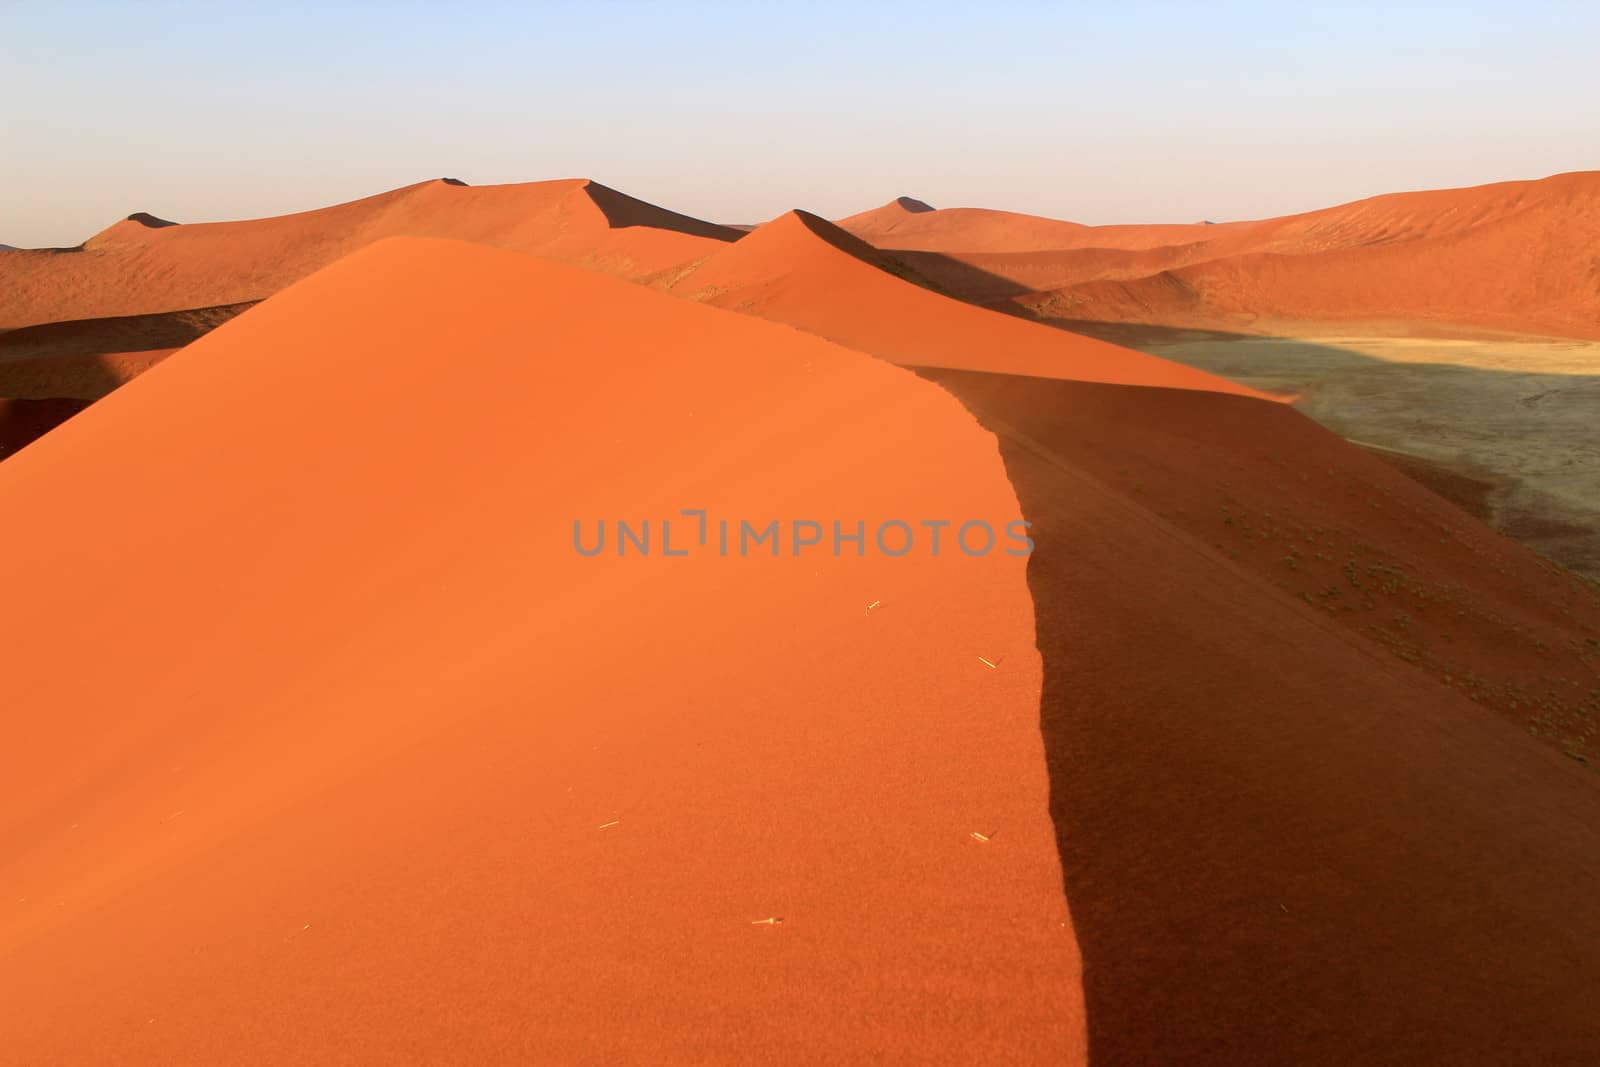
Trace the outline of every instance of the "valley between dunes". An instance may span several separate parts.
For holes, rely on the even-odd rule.
[[[18,1063],[548,1062],[1367,1063],[1585,1064],[1600,1039],[1600,628],[1592,441],[1584,414],[1600,296],[1590,267],[1600,174],[1394,197],[1254,224],[1101,227],[901,200],[835,223],[798,209],[747,231],[696,220],[584,180],[475,188],[445,179],[275,220],[181,225],[137,213],[72,249],[0,250],[0,551],[13,564],[0,634],[10,727],[0,761],[0,1047]],[[1032,555],[818,550],[676,557],[574,552],[574,523],[685,513],[767,520],[1030,522]],[[1498,460],[1528,417],[1545,429]],[[1443,380],[1449,411],[1419,417]]]

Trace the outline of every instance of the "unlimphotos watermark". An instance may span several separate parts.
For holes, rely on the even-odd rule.
[[[705,509],[682,509],[676,517],[663,519],[573,521],[573,547],[580,556],[597,557],[609,551],[618,556],[681,558],[696,552],[712,552],[723,557],[746,557],[758,554],[799,556],[806,552],[831,552],[832,556],[878,554],[898,558],[919,550],[937,558],[945,550],[977,558],[997,551],[1009,556],[1028,556],[1035,546],[1027,532],[1032,524],[1020,518],[1004,523],[1000,530],[985,520],[928,519],[912,521],[889,518],[870,526],[865,519],[821,521],[809,519],[751,521],[747,519],[712,519]]]

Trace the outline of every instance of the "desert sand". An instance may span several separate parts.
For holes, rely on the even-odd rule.
[[[1023,558],[582,558],[571,550],[571,519],[695,507],[729,515],[974,515],[1005,523],[1019,512],[993,439],[948,394],[908,373],[796,332],[509,252],[441,241],[393,240],[343,260],[222,327],[0,466],[6,558],[29,560],[2,621],[11,706],[28,709],[6,747],[0,947],[9,981],[4,1045],[23,1062],[375,1059],[740,1059],[804,1048],[808,1055],[1082,1062],[1084,1036],[1078,955],[1060,879],[1038,716],[1040,669]]]
[[[1461,442],[1399,418],[1436,380],[1412,377],[1343,426],[1314,400],[1351,375],[1266,339],[1250,360],[1145,318],[1227,319],[1240,304],[1303,321],[1357,323],[1377,305],[1323,277],[1411,278],[1444,263],[1466,288],[1417,281],[1378,310],[1416,331],[1529,327],[1584,337],[1578,238],[1551,239],[1546,265],[1515,257],[1562,228],[1585,233],[1594,175],[1389,198],[1259,224],[1099,227],[902,199],[835,225],[798,209],[751,229],[713,226],[583,181],[475,188],[439,181],[280,220],[178,225],[132,216],[74,250],[0,255],[0,379],[19,396],[0,410],[22,448],[0,462],[0,549],[21,562],[0,628],[16,721],[0,760],[0,962],[0,1044],[30,1063],[461,1061],[1584,1064],[1600,1038],[1600,777],[1600,597],[1594,585],[1485,524],[1488,497],[1390,453],[1426,438],[1439,463]],[[657,519],[688,507],[730,517],[1030,521],[1032,555],[579,555],[573,519]],[[1401,361],[1506,374],[1577,372],[1587,349],[1528,353],[1462,344]],[[1586,447],[1581,391],[1536,399],[1578,470]],[[1516,388],[1472,395],[1486,455]]]

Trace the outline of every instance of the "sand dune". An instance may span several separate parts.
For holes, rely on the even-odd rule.
[[[1242,225],[1168,224],[1095,226],[998,210],[967,208],[927,209],[921,202],[902,197],[879,208],[838,220],[840,228],[884,248],[947,253],[1023,253],[1085,248],[1144,249],[1217,237]]]
[[[175,226],[174,222],[157,217],[146,212],[135,212],[83,242],[82,248],[86,250],[105,248],[127,243],[136,243],[145,239],[146,231]]]
[[[928,282],[903,264],[808,212],[791,211],[716,253],[690,271],[671,280],[669,291],[714,305],[775,319],[900,364],[993,370],[1044,377],[1145,385],[1164,385],[1260,395],[1224,379],[1116,346],[967,305],[931,289]]]
[[[1090,1062],[1243,1064],[1458,1063],[1582,1063],[1592,1056],[1600,965],[1579,948],[1600,934],[1600,791],[1593,773],[1466,697],[1515,656],[1552,691],[1568,688],[1545,671],[1585,677],[1595,653],[1596,598],[1571,578],[1538,571],[1527,554],[1283,406],[1220,394],[931,371],[996,431],[1018,499],[1040,538],[1028,571],[1045,674],[1041,710],[1067,894],[1083,956]],[[1370,642],[1369,628],[1424,647],[1457,648],[1463,673],[1443,680]]]
[[[472,188],[442,178],[316,211],[250,221],[172,225],[140,213],[123,220],[74,249],[14,251],[0,256],[0,329],[58,321],[153,313],[259,300],[370,242],[389,236],[450,237],[532,253],[630,277],[643,277],[704,256],[739,233],[658,208],[584,179]]]
[[[504,251],[425,239],[376,243],[243,314],[0,466],[0,551],[29,565],[12,576],[0,628],[12,725],[0,762],[8,800],[0,810],[0,953],[7,976],[0,1042],[18,1062],[546,1061],[836,1059],[1082,1063],[1084,1034],[1076,948],[1061,886],[1037,723],[1040,677],[1022,558],[834,555],[583,559],[571,547],[573,519],[670,516],[684,506],[751,518],[1018,516],[994,442],[953,399],[907,372],[792,330]]]
[[[881,248],[912,252],[907,261],[966,299],[991,300],[1012,297],[1044,317],[1292,333],[1304,324],[1424,323],[1436,331],[1489,330],[1590,338],[1600,337],[1600,291],[1594,287],[1590,251],[1600,235],[1600,172],[1580,172],[1471,188],[1390,194],[1294,216],[1219,225],[1087,226],[1001,212],[965,209],[915,213],[882,208],[840,221],[840,225]]]

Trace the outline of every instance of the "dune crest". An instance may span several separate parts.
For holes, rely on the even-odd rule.
[[[792,210],[721,250],[670,283],[671,291],[708,303],[784,322],[902,365],[976,369],[1044,377],[1211,390],[1257,396],[1262,394],[1211,375],[1090,338],[1076,336],[953,300],[902,261],[871,246],[837,226],[807,212]]]
[[[1019,516],[992,437],[942,391],[897,368],[791,329],[699,306],[569,266],[457,242],[400,238],[370,245],[225,324],[0,466],[0,551],[30,564],[10,583],[0,625],[10,702],[27,709],[1,750],[0,955],[12,976],[0,1042],[20,1062],[98,1062],[279,1062],[331,1056],[385,1060],[758,1060],[791,1055],[1084,1063],[1078,956],[1060,883],[1037,720],[1040,674],[1023,559],[945,553],[663,558],[575,553],[573,521],[677,515],[684,506],[754,520]],[[670,536],[693,545],[692,518]]]
[[[178,225],[177,223],[159,218],[143,211],[133,213],[85,241],[82,247],[86,249],[99,248],[131,240],[135,240],[146,231],[155,230]]]

